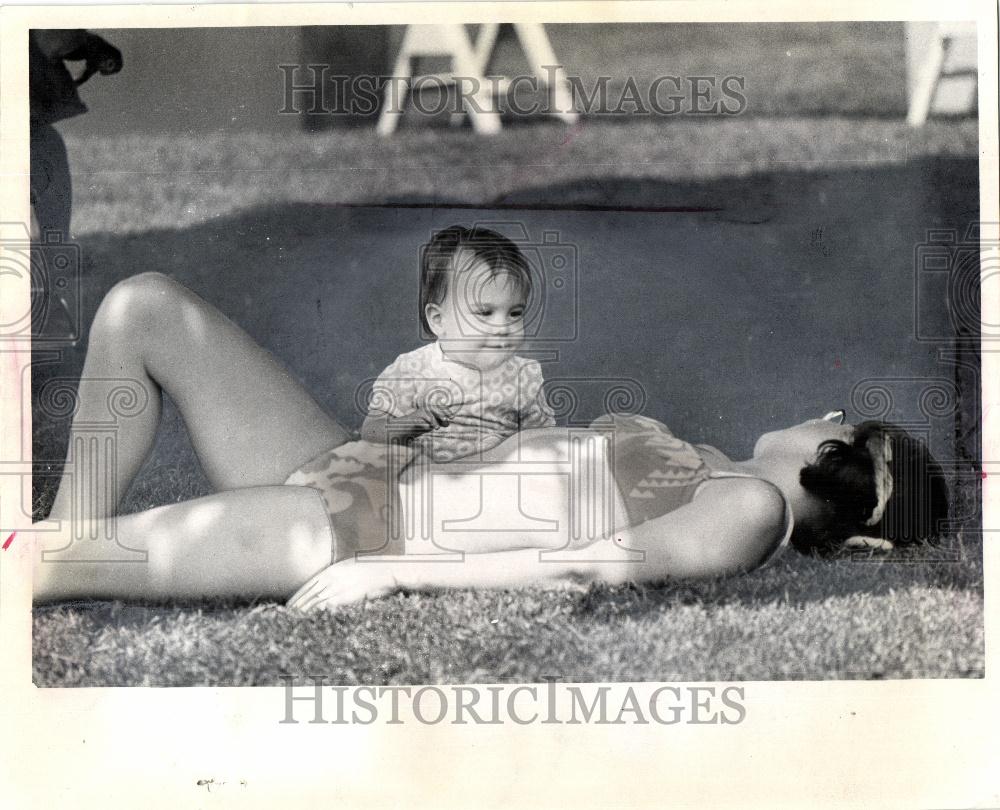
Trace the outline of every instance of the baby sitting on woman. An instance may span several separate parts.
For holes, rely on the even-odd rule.
[[[554,415],[542,391],[543,378],[539,362],[515,355],[524,338],[524,320],[532,285],[531,272],[524,255],[512,241],[490,229],[453,226],[437,233],[425,248],[421,261],[420,313],[425,328],[437,337],[435,342],[399,356],[377,379],[360,437],[371,443],[412,442],[416,450],[438,463],[480,454],[522,429],[554,426]]]

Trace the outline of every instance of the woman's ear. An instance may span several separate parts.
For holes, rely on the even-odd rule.
[[[429,327],[436,337],[441,337],[443,329],[443,314],[440,304],[428,303],[425,307],[424,314]]]

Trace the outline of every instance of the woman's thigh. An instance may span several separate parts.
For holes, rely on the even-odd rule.
[[[301,383],[272,355],[225,315],[184,286],[161,274],[141,274],[117,286],[106,298],[91,337],[92,346],[102,330],[111,330],[105,342],[139,341],[142,362],[149,375],[174,400],[183,417],[196,452],[210,482],[217,490],[282,483],[292,471],[324,450],[347,441],[348,433],[311,396]]]
[[[48,601],[78,598],[135,599],[260,598],[287,598],[312,576],[332,563],[333,537],[325,507],[317,491],[305,487],[275,486],[234,490],[110,519],[100,519],[92,526],[94,538],[66,542],[66,538],[39,532],[34,565],[35,601]]]

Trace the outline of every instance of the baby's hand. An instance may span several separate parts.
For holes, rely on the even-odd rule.
[[[457,407],[457,403],[452,403],[451,398],[446,391],[431,391],[417,396],[415,403],[417,416],[424,420],[430,430],[448,426],[451,422]]]

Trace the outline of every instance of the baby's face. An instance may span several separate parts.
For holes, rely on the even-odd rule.
[[[484,262],[456,274],[445,299],[440,306],[440,316],[434,323],[442,348],[449,358],[485,371],[501,365],[514,355],[523,342],[525,309],[527,304],[525,292],[520,289],[513,274],[503,272],[493,276]]]

